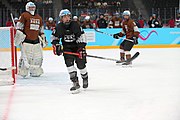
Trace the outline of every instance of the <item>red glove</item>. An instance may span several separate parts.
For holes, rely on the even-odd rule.
[[[80,48],[76,51],[80,54],[79,55],[78,57],[81,59],[84,59],[86,56],[87,55],[86,50],[85,48]]]
[[[53,53],[58,56],[60,56],[63,52],[63,51],[60,44],[54,44],[52,45],[53,49]]]

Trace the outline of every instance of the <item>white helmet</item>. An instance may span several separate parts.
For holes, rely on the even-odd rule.
[[[76,16],[74,16],[73,19],[78,19],[78,17]]]
[[[123,16],[128,15],[126,16],[130,16],[130,11],[129,10],[125,10],[123,13]]]
[[[14,21],[20,20],[16,17],[15,16]]]
[[[26,8],[26,12],[27,11],[33,15],[34,15],[35,12],[36,7],[36,5],[32,2],[28,2],[25,7]],[[28,9],[32,7],[34,7],[35,9],[33,10]]]
[[[53,21],[53,18],[51,17],[49,17],[48,21]]]
[[[66,15],[71,15],[71,13],[68,9],[64,9],[60,11],[59,16],[61,18]]]
[[[86,16],[85,19],[85,20],[89,20],[90,18],[90,16]]]

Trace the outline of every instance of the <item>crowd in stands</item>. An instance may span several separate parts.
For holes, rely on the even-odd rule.
[[[92,28],[121,28],[121,24],[123,21],[121,14],[117,13],[113,14],[115,15],[104,14],[100,14],[99,17],[91,15],[81,16],[74,16],[73,15],[72,20],[76,21],[81,25],[83,29]],[[141,28],[157,28],[168,27],[173,28],[177,26],[178,27],[180,26],[180,24],[177,25],[176,22],[177,21],[173,19],[175,18],[171,18],[168,23],[163,25],[163,24],[160,19],[160,18],[157,17],[156,14],[152,14],[154,15],[150,16],[149,20],[145,20],[141,14],[137,20],[135,20],[135,21],[138,27]],[[45,21],[44,26],[45,29],[53,30],[55,27],[60,21],[56,21],[51,17],[50,17]],[[7,22],[6,21],[6,26],[13,26],[13,24],[11,20],[9,18]],[[19,21],[18,20],[18,18],[14,18],[15,22]],[[180,14],[179,17],[180,19]]]

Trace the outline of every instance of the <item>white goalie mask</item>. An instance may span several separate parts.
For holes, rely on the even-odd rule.
[[[30,13],[32,15],[34,15],[35,14],[36,6],[33,2],[28,2],[25,7],[26,11]]]

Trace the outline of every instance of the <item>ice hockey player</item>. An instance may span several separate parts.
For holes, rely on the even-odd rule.
[[[130,11],[126,10],[123,12],[123,16],[124,20],[122,24],[122,31],[119,33],[113,35],[114,38],[117,39],[126,35],[126,39],[124,39],[124,40],[120,45],[120,59],[121,61],[125,61],[125,57],[126,55],[126,60],[127,60],[131,58],[131,56],[130,52],[132,48],[135,45],[133,44],[138,44],[138,41],[137,41],[140,31],[139,33],[138,27],[137,27],[135,22],[131,19],[130,18]],[[132,64],[131,62],[128,64]]]
[[[162,28],[162,26],[159,20],[157,19],[156,14],[153,14],[151,18],[148,22],[149,27],[152,28]]]
[[[45,28],[49,30],[53,30],[55,28],[56,24],[54,21],[52,17],[49,17],[48,21],[46,23],[46,27]]]
[[[30,72],[30,76],[34,77],[38,77],[42,75],[43,73],[42,65],[43,59],[42,47],[45,47],[47,44],[46,39],[44,33],[42,19],[38,14],[35,14],[36,5],[32,2],[28,2],[25,7],[26,11],[22,13],[19,19],[19,21],[16,28],[17,29],[15,37],[15,41],[16,45],[20,45],[21,49],[21,56],[19,62],[19,67],[18,74],[22,76],[22,77],[26,77]]]
[[[77,56],[72,55],[68,54],[64,54],[63,53],[65,62],[69,75],[70,75],[70,79],[73,83],[73,87],[70,88],[70,91],[75,92],[80,88],[76,67],[74,65],[76,62],[77,67],[80,71],[81,76],[83,80],[83,88],[87,88],[88,86],[88,73],[86,67],[86,48],[85,50],[86,43],[86,39],[84,31],[82,29],[79,24],[75,21],[71,21],[71,12],[67,9],[62,9],[59,14],[61,21],[56,27],[52,34],[51,38],[52,42],[51,42],[53,46],[53,50],[54,54],[59,56],[64,52],[68,52],[79,53],[80,55],[79,57]],[[61,46],[60,42],[60,38],[61,38],[62,46]],[[63,45],[63,50],[62,48]]]

